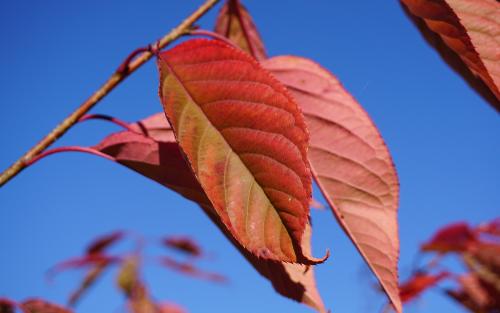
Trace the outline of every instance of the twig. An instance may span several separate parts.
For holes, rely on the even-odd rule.
[[[116,72],[92,95],[78,108],[57,126],[44,138],[21,157],[0,175],[0,187],[2,186],[24,169],[30,162],[36,156],[52,144],[72,127],[85,114],[107,95],[127,77],[154,56],[157,52],[176,39],[189,32],[195,22],[214,6],[220,0],[206,0],[200,7],[181,23],[162,38],[147,48],[141,48],[136,50],[130,54]]]

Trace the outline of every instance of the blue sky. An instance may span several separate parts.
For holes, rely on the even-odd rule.
[[[496,138],[500,132],[500,116],[458,77],[423,40],[395,1],[293,1],[246,1],[262,35],[270,55],[291,54],[312,58],[334,73],[367,110],[381,131],[392,153],[401,182],[400,222],[401,250],[400,273],[403,278],[407,276],[419,245],[442,225],[459,220],[477,223],[499,216],[500,146]],[[168,190],[123,167],[93,156],[82,154],[61,154],[45,159],[24,172],[0,190],[0,295],[18,299],[39,295],[62,304],[79,277],[78,273],[63,274],[50,285],[44,279],[44,272],[56,262],[81,253],[86,243],[96,235],[118,229],[130,229],[151,238],[167,234],[187,234],[199,241],[215,258],[201,263],[202,268],[220,272],[229,277],[232,283],[223,286],[197,281],[154,267],[148,268],[145,274],[157,298],[175,301],[193,312],[310,312],[306,308],[276,294],[268,282],[260,277],[209,221],[199,208]],[[0,1],[0,146],[0,170],[7,167],[73,110],[104,81],[130,51],[162,36],[199,5],[202,1],[96,1],[20,1]],[[330,247],[332,257],[317,269],[318,286],[328,307],[335,312],[378,312],[385,299],[372,291],[373,280],[354,248],[339,229],[330,212],[314,212],[314,247],[317,256]],[[157,94],[158,75],[152,61],[142,68],[108,96],[92,112],[109,114],[132,122],[161,110]],[[123,301],[114,291],[113,272],[109,272],[78,308],[78,312],[117,312]],[[56,145],[92,145],[117,128],[103,122],[89,122],[73,128]],[[419,302],[407,308],[407,312],[463,312],[460,308],[437,292],[430,292]],[[199,23],[203,28],[211,29],[216,15],[215,9]]]

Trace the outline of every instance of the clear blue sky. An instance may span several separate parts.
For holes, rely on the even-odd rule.
[[[270,55],[291,54],[312,58],[336,74],[370,114],[380,129],[393,155],[401,183],[400,225],[401,249],[400,274],[406,278],[419,244],[442,225],[459,219],[477,223],[499,215],[500,194],[498,190],[500,174],[500,116],[459,78],[423,40],[395,1],[255,1],[245,1],[258,25]],[[159,185],[125,168],[87,154],[60,154],[42,161],[24,172],[0,190],[0,295],[20,299],[30,296],[40,296],[62,303],[79,277],[77,273],[62,274],[53,284],[47,284],[43,276],[47,268],[63,259],[80,253],[89,239],[98,234],[121,228],[133,230],[151,237],[167,234],[189,234],[217,257],[202,264],[204,268],[221,272],[231,279],[231,285],[220,286],[185,278],[158,268],[150,268],[146,274],[156,297],[178,302],[193,312],[310,312],[306,308],[276,294],[266,280],[260,277],[209,221],[199,208]],[[50,130],[101,84],[131,50],[155,40],[168,31],[200,4],[202,0],[164,1],[64,1],[60,0],[28,1],[5,0],[0,2],[0,170],[4,169]],[[315,228],[314,246],[317,256],[330,247],[332,257],[317,269],[318,284],[327,305],[335,312],[378,312],[384,299],[372,291],[372,279],[357,253],[342,233],[329,212],[313,212]],[[162,110],[157,95],[157,72],[152,61],[111,93],[93,112],[111,114],[130,122]],[[113,273],[108,273],[105,278],[80,305],[78,312],[117,312],[122,299],[114,293]],[[90,122],[74,127],[57,145],[92,145],[117,128],[102,122]],[[463,312],[460,308],[435,292],[430,292],[418,303],[409,307],[407,312]],[[211,30],[216,10],[205,17],[200,24]]]

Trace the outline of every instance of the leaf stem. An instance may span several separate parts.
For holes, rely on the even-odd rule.
[[[206,0],[200,7],[176,27],[163,37],[147,48],[140,48],[131,53],[120,66],[97,91],[93,94],[85,101],[72,113],[58,125],[45,137],[37,144],[28,151],[0,175],[0,188],[30,164],[32,159],[34,158],[47,148],[63,135],[83,116],[127,77],[153,57],[156,53],[173,41],[189,32],[195,22],[213,7],[219,0]]]
[[[205,36],[210,37],[214,39],[222,41],[233,47],[238,49],[241,50],[236,44],[226,37],[211,31],[202,29],[196,29],[191,31],[190,30],[189,34],[195,36]]]
[[[78,120],[79,123],[82,122],[90,120],[103,120],[108,121],[117,125],[121,127],[126,130],[133,132],[137,132],[136,130],[132,128],[129,124],[122,120],[108,115],[100,114],[87,114],[83,116]]]
[[[32,165],[41,159],[53,154],[63,152],[80,152],[92,154],[102,157],[109,160],[114,160],[112,157],[95,149],[90,147],[74,146],[63,146],[65,147],[60,147],[47,150],[44,151],[34,157],[27,162],[26,163],[26,167]]]

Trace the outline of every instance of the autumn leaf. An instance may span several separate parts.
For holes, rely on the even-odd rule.
[[[109,266],[120,262],[122,258],[118,257],[105,255],[95,249],[88,249],[88,253],[83,256],[69,259],[57,264],[50,269],[47,274],[48,278],[51,279],[57,274],[63,271],[71,269],[78,269],[85,268],[87,271],[83,279],[75,290],[70,294],[68,301],[68,306],[74,306],[81,298],[86,291],[95,284]],[[90,245],[90,247],[97,247],[97,245]],[[96,242],[102,242],[104,241],[98,240]]]
[[[155,181],[189,199],[197,203],[226,236],[254,267],[259,273],[270,281],[277,292],[286,297],[307,305],[320,312],[326,312],[325,308],[316,286],[314,275],[314,267],[308,267],[298,264],[293,264],[262,259],[253,255],[241,246],[225,228],[182,155],[171,128],[163,113],[158,113],[136,123],[129,124],[127,128],[134,131],[124,131],[112,134],[95,146],[81,150],[119,163]],[[304,251],[310,252],[310,234],[306,227],[302,243]],[[82,262],[75,260],[76,265],[84,265],[89,261]]]
[[[227,0],[221,9],[217,18],[215,28],[215,32],[229,39],[239,47],[259,60],[267,58],[263,42],[251,17],[245,7],[241,4],[239,0]]]
[[[400,0],[416,18],[423,20],[423,24],[417,19],[417,24],[425,37],[438,51],[446,62],[458,72],[500,112],[500,6],[497,0]],[[439,36],[440,41],[436,41],[433,35]],[[457,55],[462,62],[456,61]],[[478,78],[483,84],[477,82]],[[464,70],[465,66],[469,70]]]
[[[485,270],[489,271],[493,275],[497,277],[495,279],[500,293],[500,244],[494,244],[481,242],[477,242],[469,247],[467,253],[475,259]]]
[[[104,264],[110,265],[119,262],[121,259],[118,257],[110,256],[99,254],[91,254],[89,255],[85,255],[81,257],[77,257],[66,260],[59,263],[54,266],[50,269],[49,268],[48,274],[49,278],[50,278],[62,271],[70,269],[75,269],[94,266]]]
[[[190,238],[186,237],[182,237],[176,236],[178,237],[167,237],[162,240],[163,244],[167,247],[174,250],[178,251],[193,257],[202,257],[203,253],[199,245],[195,241]]]
[[[461,286],[457,289],[449,289],[445,291],[449,296],[474,312],[495,312],[494,309],[500,309],[500,293],[492,288],[492,286],[482,280],[473,272],[459,276],[457,280]]]
[[[59,305],[53,304],[41,299],[28,299],[19,305],[23,313],[71,313],[72,311]]]
[[[284,296],[312,307],[321,313],[326,311],[316,286],[313,266],[306,271],[303,265],[278,262],[257,258],[242,247],[228,232],[221,221],[183,157],[175,140],[173,132],[165,117],[165,113],[159,113],[129,126],[137,132],[126,131],[113,134],[104,139],[100,144],[96,145],[93,149],[106,154],[115,161],[153,180],[191,200],[198,203],[211,220],[219,227],[224,234],[256,269],[259,273],[270,281],[277,292]],[[306,229],[303,240],[304,250],[310,253],[310,231]]]
[[[177,272],[191,277],[210,281],[219,283],[223,283],[227,282],[227,278],[219,274],[203,271],[199,269],[189,262],[179,262],[172,258],[165,256],[159,257],[159,263],[165,267]]]
[[[447,272],[441,272],[437,274],[431,274],[423,272],[417,272],[405,282],[401,284],[399,288],[401,301],[404,303],[407,303],[415,299],[419,296],[426,290],[434,286],[441,281],[451,275]]]
[[[116,231],[111,233],[110,233],[95,239],[93,242],[91,242],[87,248],[87,254],[98,254],[102,252],[110,246],[120,240],[126,235],[123,231]]]
[[[17,304],[13,301],[9,299],[0,297],[0,313],[15,313],[16,308]]]
[[[146,286],[143,282],[140,276],[139,269],[140,259],[135,255],[129,255],[122,263],[117,275],[116,280],[117,285],[127,298],[127,307],[131,313],[158,313],[158,308],[151,298],[148,290]]]
[[[401,311],[398,288],[398,270],[399,246],[397,216],[399,185],[397,175],[389,152],[379,132],[365,111],[331,73],[308,59],[290,56],[281,56],[264,61],[263,66],[270,71],[289,89],[304,113],[310,134],[309,160],[313,176],[337,219],[377,277],[397,310]]]
[[[482,234],[485,234],[492,237],[497,239],[497,241],[500,237],[500,218],[497,218],[489,222],[483,223],[482,223],[475,229]]]
[[[180,146],[188,161],[193,172],[229,233],[246,249],[258,257],[272,260],[316,265],[325,259],[315,259],[304,254],[301,247],[301,240],[309,214],[309,202],[311,198],[311,178],[307,160],[308,139],[306,126],[301,111],[283,86],[258,64],[253,58],[221,41],[200,39],[195,39],[183,43],[168,51],[161,53],[158,59],[160,74],[160,95],[166,115],[173,129]]]
[[[174,138],[173,132],[167,122],[163,113],[160,113],[164,120],[164,124],[169,130],[172,137],[171,141],[157,141],[151,138],[141,134],[128,131],[121,132],[110,135],[93,148],[112,157],[114,161],[123,165],[153,180],[191,200],[204,206],[211,206],[209,201],[200,186],[182,155],[178,145]]]
[[[93,286],[102,275],[104,271],[108,266],[107,262],[102,264],[99,264],[90,269],[86,274],[84,278],[76,290],[72,292],[69,298],[68,302],[68,306],[72,307],[75,306],[89,288]]]
[[[300,292],[296,295],[296,300],[299,299],[299,302],[303,303],[315,309],[320,312],[326,312],[322,299],[316,287],[313,267],[297,264],[282,263],[281,266],[283,266],[286,273],[292,281],[296,283],[296,288],[290,288],[287,283],[280,286],[274,285],[278,292],[284,295],[298,288]],[[307,223],[302,245],[304,250],[309,254],[313,253],[311,252],[312,229],[311,225]],[[271,278],[283,271],[277,268],[277,271],[268,273],[270,278],[273,283],[277,281]],[[286,283],[287,279],[284,280]]]
[[[129,297],[133,292],[137,285],[140,284],[140,279],[139,275],[138,262],[139,262],[138,258],[134,256],[130,256],[124,260],[121,265],[116,278],[116,282],[118,287],[122,290],[125,295]]]
[[[464,252],[471,246],[469,245],[476,243],[476,235],[466,222],[460,222],[448,225],[437,231],[430,240],[421,246],[421,251],[431,251],[443,253],[454,252]]]

